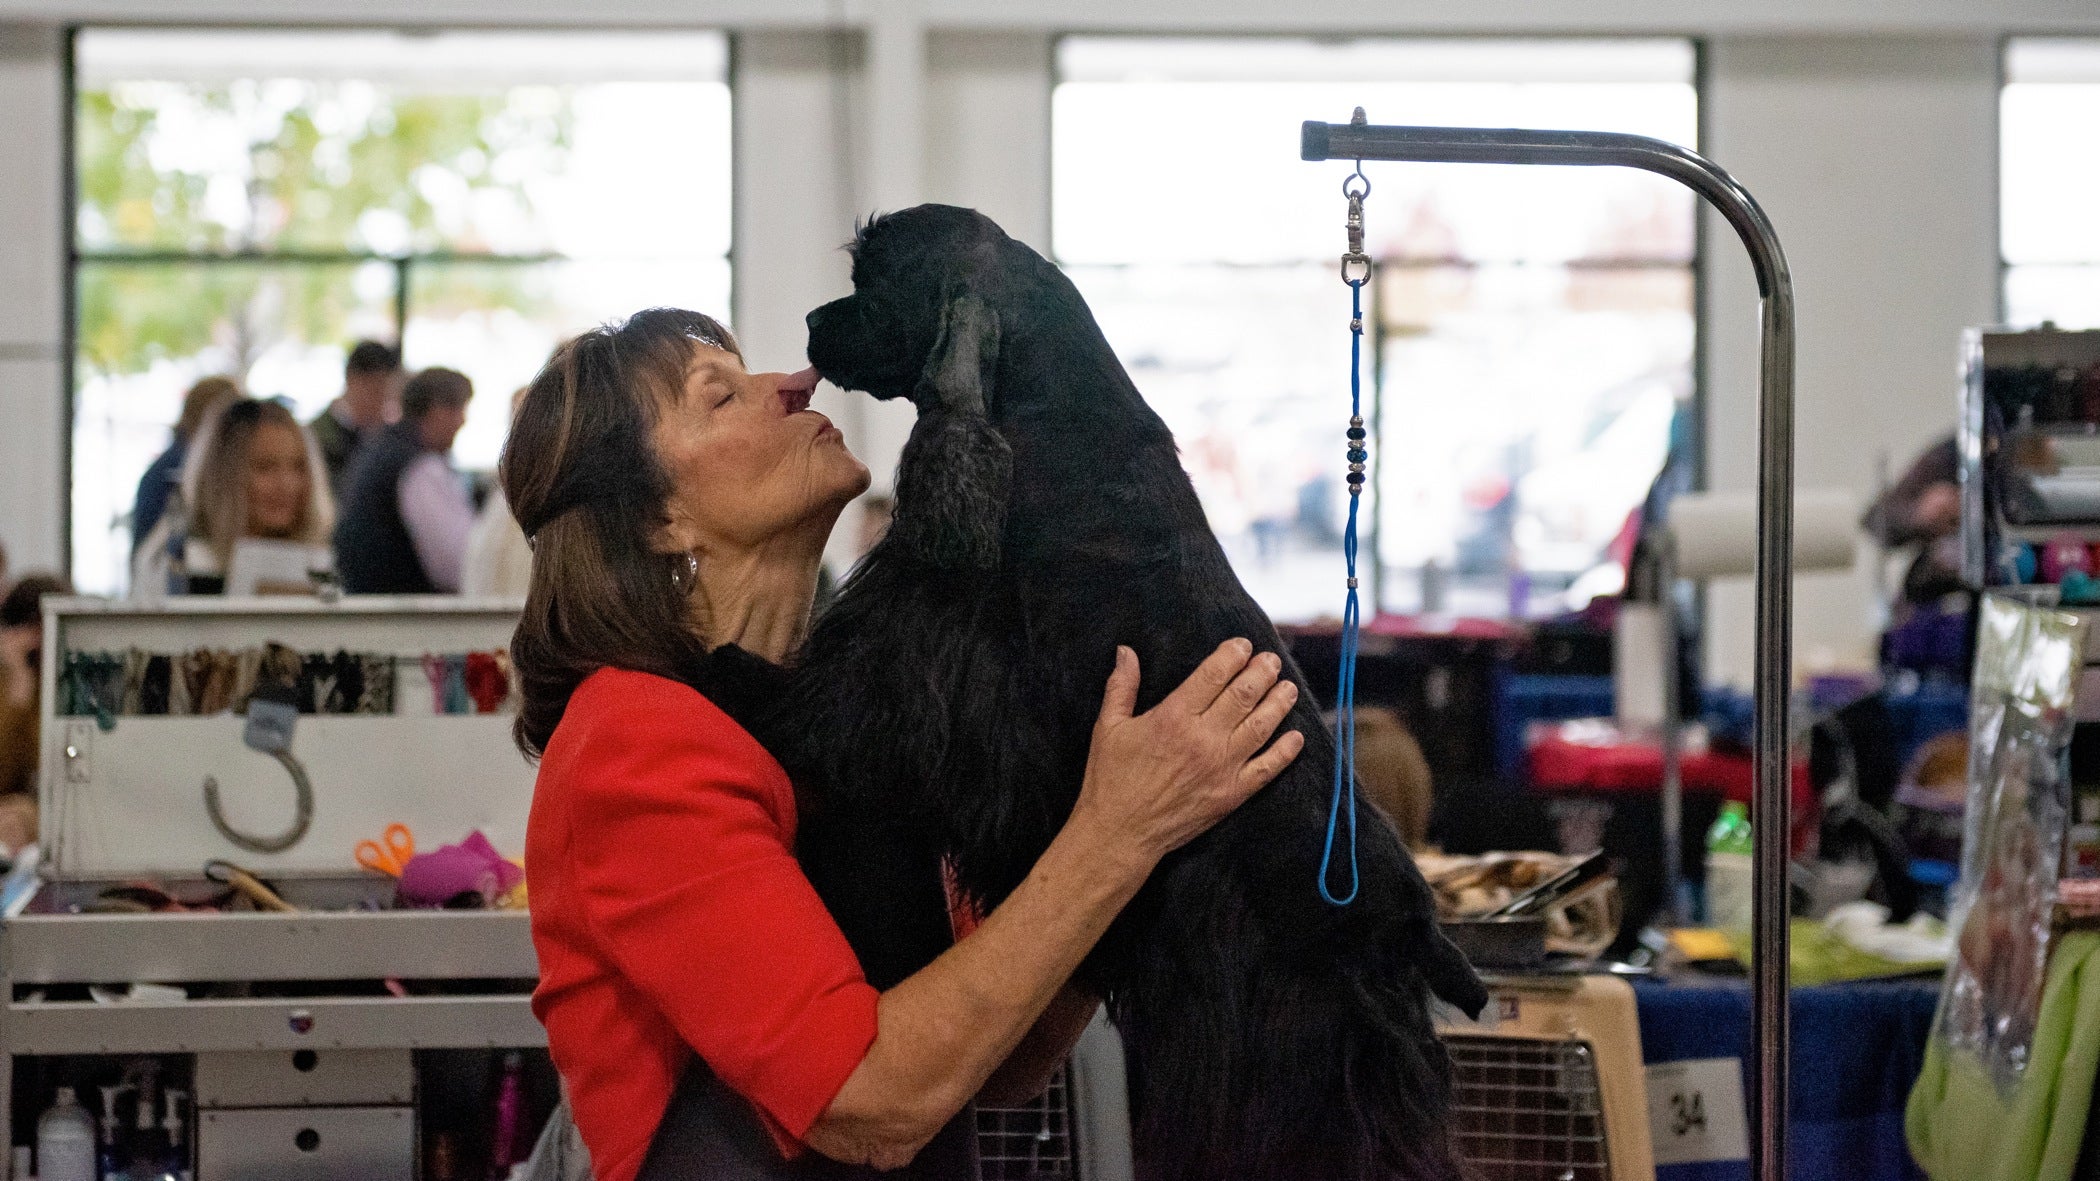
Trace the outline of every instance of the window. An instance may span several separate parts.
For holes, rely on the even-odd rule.
[[[1693,144],[1697,121],[1693,47],[1682,40],[1365,39],[1070,37],[1060,43],[1053,109],[1053,245],[1143,391],[1173,429],[1212,523],[1249,590],[1280,621],[1339,613],[1349,301],[1338,275],[1346,164],[1299,162],[1298,124],[1311,117],[1343,122],[1361,104],[1373,122],[1620,130]],[[1694,196],[1672,181],[1624,169],[1371,164],[1367,217],[1377,438],[1363,540],[1379,609],[1492,615],[1549,613],[1612,583],[1609,547],[1661,468],[1676,417],[1692,398]]]
[[[2001,242],[2006,323],[2030,327],[2050,320],[2064,328],[2100,328],[2100,216],[2095,215],[2094,193],[2100,192],[2100,155],[2091,150],[2093,129],[2100,124],[2100,39],[2014,39],[2008,46],[2000,125]]]
[[[144,468],[166,445],[183,389],[204,374],[231,373],[256,395],[284,397],[309,419],[339,392],[345,346],[362,336],[401,341],[408,367],[453,366],[472,377],[478,391],[454,455],[469,470],[493,469],[506,431],[511,391],[528,380],[560,338],[648,305],[675,304],[727,317],[730,281],[730,108],[725,41],[719,34],[293,32],[88,29],[77,36],[74,117],[76,184],[72,534],[74,578],[85,591],[120,591],[127,581],[133,491]]]

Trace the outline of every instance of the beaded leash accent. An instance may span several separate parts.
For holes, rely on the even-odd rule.
[[[1354,901],[1360,885],[1357,857],[1357,808],[1354,771],[1356,731],[1354,705],[1360,614],[1357,568],[1359,507],[1367,468],[1368,439],[1362,412],[1361,356],[1364,328],[1361,296],[1372,267],[1364,248],[1363,206],[1371,187],[1358,160],[1355,172],[1343,181],[1343,193],[1349,204],[1346,223],[1348,249],[1341,257],[1341,277],[1350,290],[1350,387],[1352,412],[1347,433],[1349,508],[1342,542],[1348,580],[1339,646],[1339,676],[1336,700],[1334,781],[1319,877],[1320,896],[1332,905],[1343,906]],[[1337,832],[1346,810],[1349,864],[1347,891],[1338,896],[1329,886]],[[1361,106],[1353,111],[1352,124],[1367,122]]]

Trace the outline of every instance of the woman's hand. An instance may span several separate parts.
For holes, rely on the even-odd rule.
[[[1085,779],[1071,820],[1092,826],[1105,840],[1130,842],[1130,851],[1147,866],[1201,834],[1278,775],[1301,751],[1305,737],[1295,729],[1269,741],[1298,698],[1296,684],[1280,679],[1282,660],[1271,652],[1256,653],[1250,641],[1236,638],[1223,644],[1178,687],[1150,711],[1132,716],[1140,680],[1139,660],[1130,648],[1119,646],[1093,735]]]

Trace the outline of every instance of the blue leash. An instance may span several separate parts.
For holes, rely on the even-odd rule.
[[[1347,223],[1349,250],[1342,257],[1341,276],[1351,290],[1350,353],[1351,420],[1347,434],[1349,509],[1342,543],[1348,580],[1339,646],[1339,676],[1336,701],[1334,780],[1318,882],[1321,896],[1331,905],[1347,906],[1356,898],[1360,885],[1357,851],[1357,809],[1354,772],[1356,728],[1354,708],[1360,617],[1357,569],[1359,507],[1368,457],[1367,438],[1361,406],[1361,356],[1363,336],[1362,290],[1370,275],[1370,260],[1363,250],[1363,200],[1371,189],[1358,161],[1357,171],[1344,181],[1343,191],[1350,204]],[[1337,831],[1346,806],[1349,862],[1347,893],[1338,897],[1329,886]],[[1355,120],[1361,122],[1364,114],[1359,107]]]

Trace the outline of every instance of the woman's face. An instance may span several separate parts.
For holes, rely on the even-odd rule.
[[[303,519],[311,489],[305,445],[297,429],[280,422],[264,422],[257,427],[248,447],[247,536],[282,539],[294,535]]]
[[[869,471],[845,446],[843,437],[825,416],[807,408],[818,378],[812,369],[796,374],[748,373],[735,353],[696,343],[680,398],[663,412],[654,432],[654,444],[675,485],[668,506],[667,547],[703,554],[748,551],[802,530],[811,531],[819,545],[845,504],[869,486]]]

